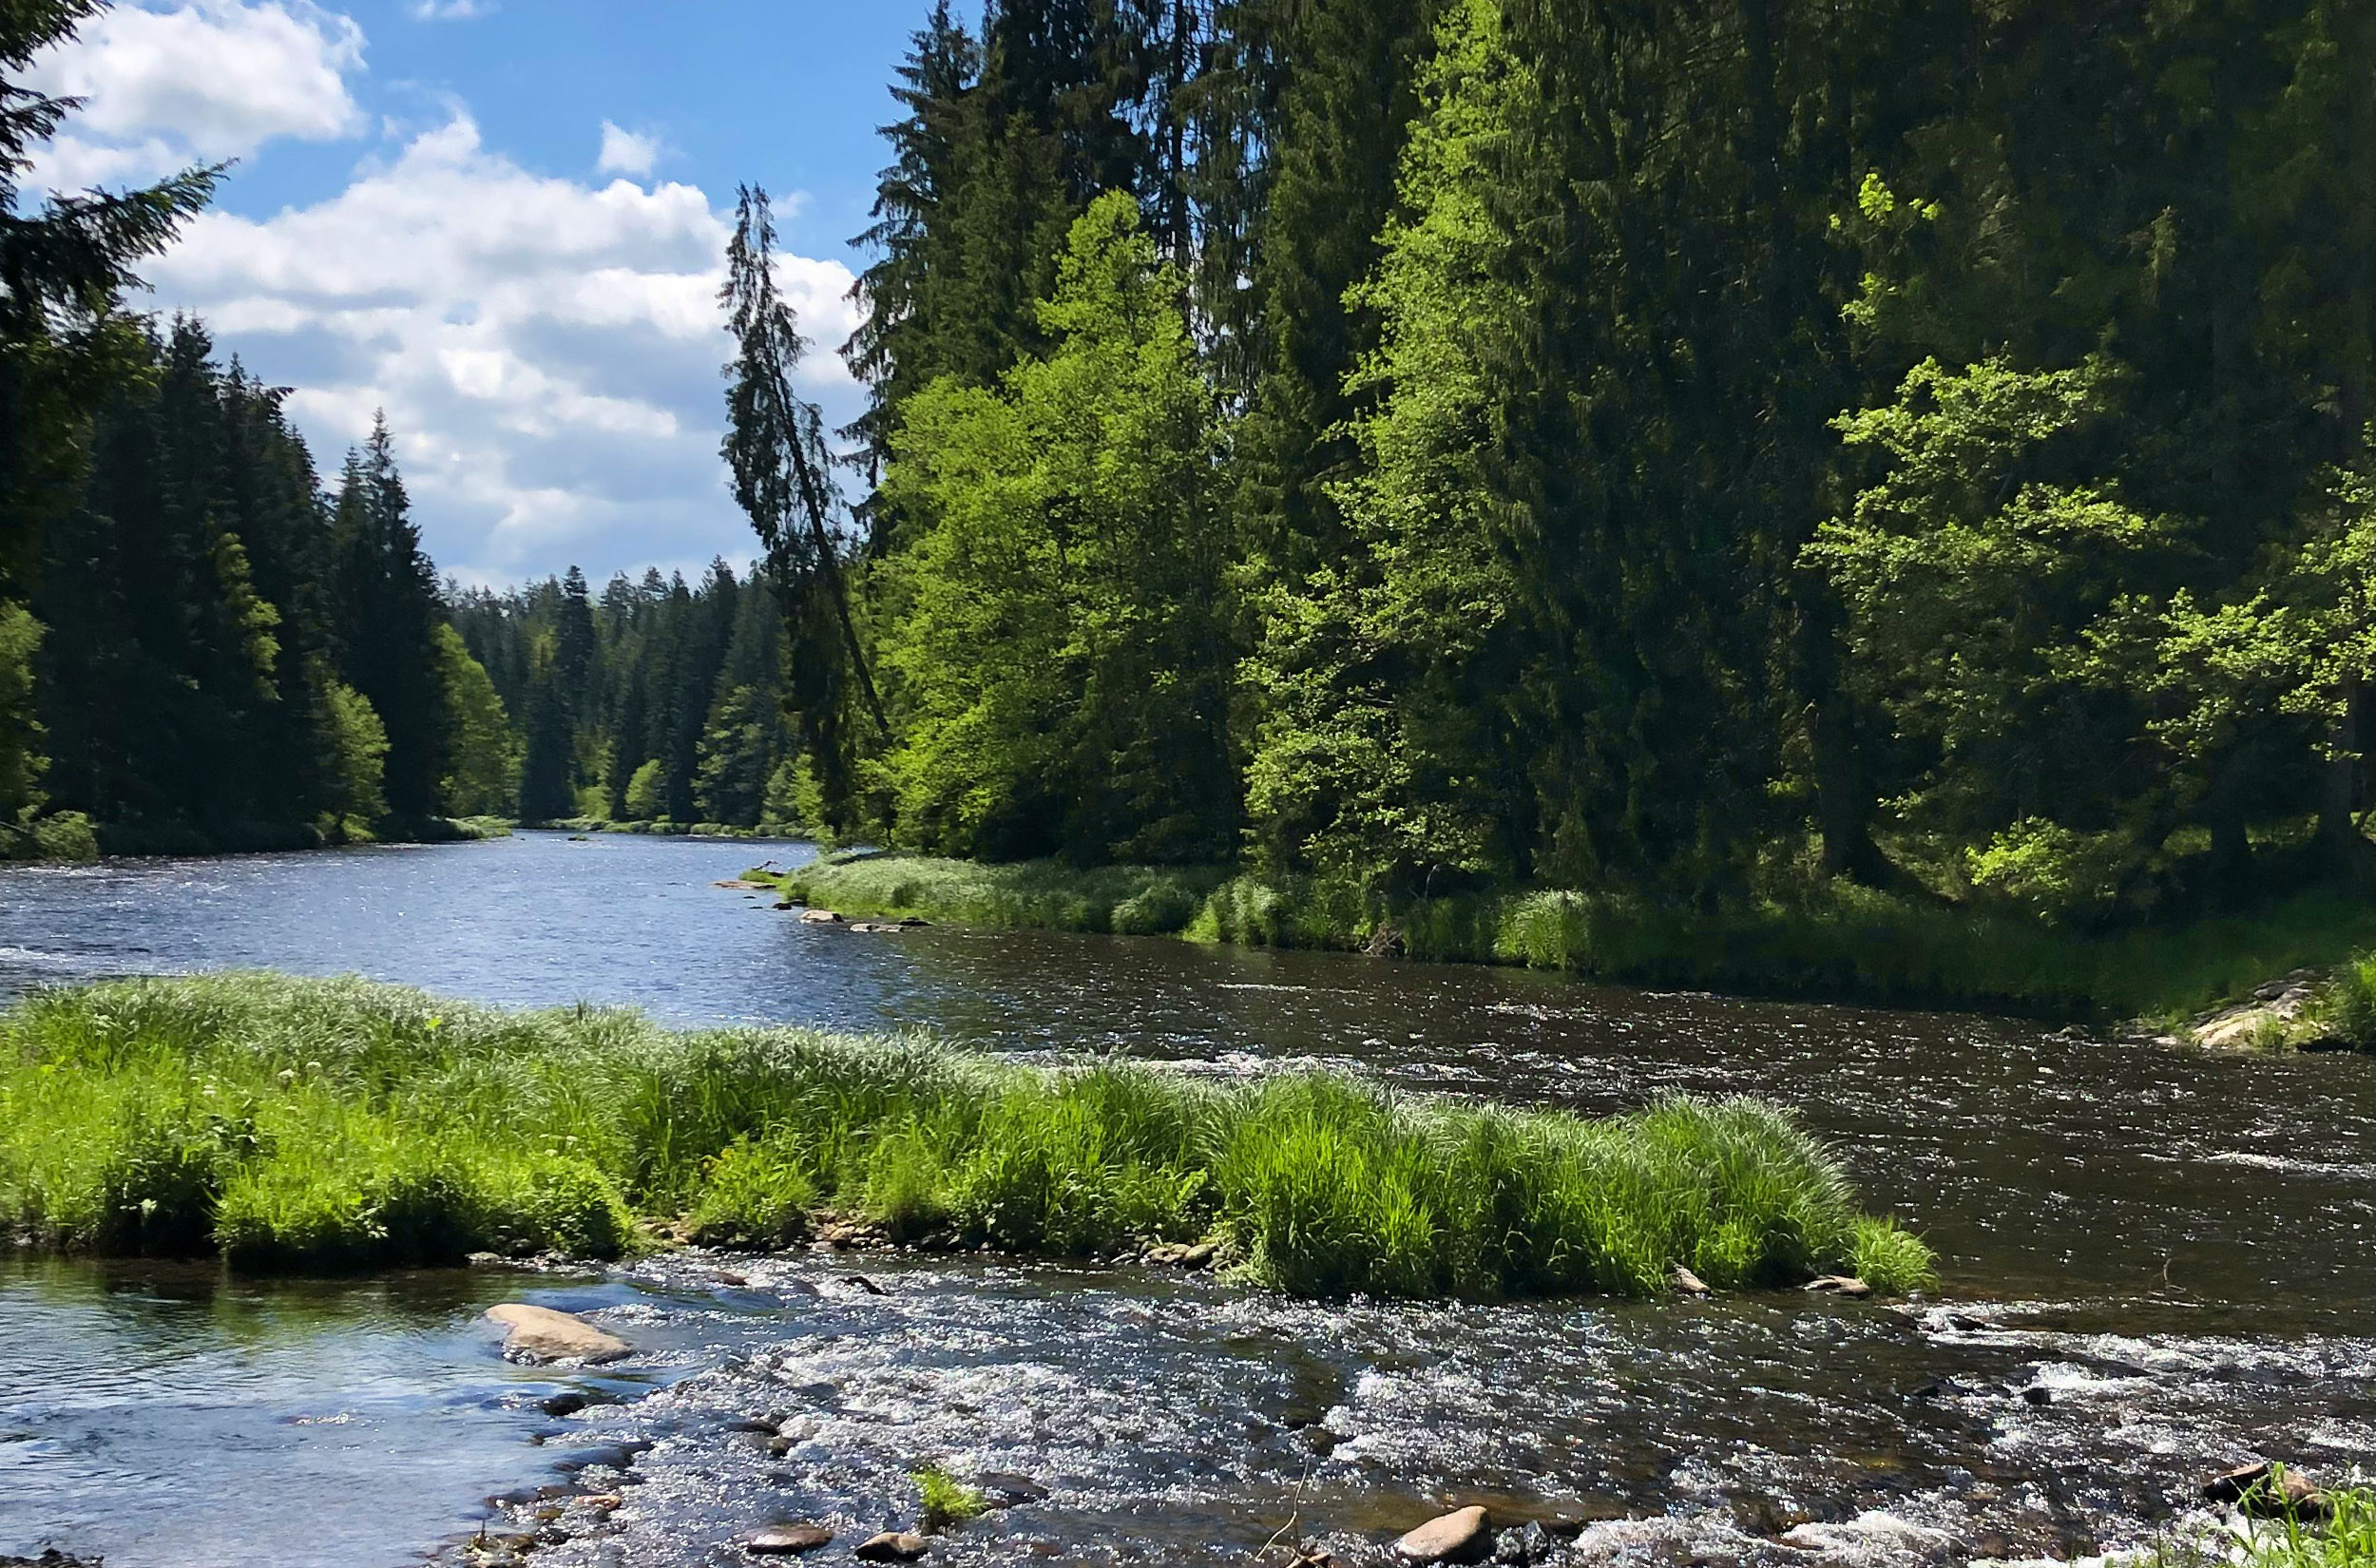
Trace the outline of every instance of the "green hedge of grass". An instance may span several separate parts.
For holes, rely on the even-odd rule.
[[[1476,1296],[1659,1290],[1678,1263],[1719,1289],[1796,1284],[1820,1272],[1859,1272],[1879,1290],[1911,1289],[1930,1274],[1929,1252],[1892,1223],[1861,1215],[1836,1160],[1781,1113],[1752,1101],[1675,1100],[1604,1121],[1394,1095],[1345,1075],[1307,1073],[1224,1083],[1146,1065],[1031,1068],[920,1041],[752,1029],[671,1033],[625,1011],[496,1012],[362,982],[240,975],[127,982],[37,994],[0,1015],[0,1226],[51,1248],[123,1252],[222,1252],[240,1268],[305,1269],[450,1262],[476,1250],[613,1256],[634,1244],[633,1216],[684,1216],[704,1240],[762,1247],[796,1240],[822,1210],[879,1222],[894,1237],[1050,1256],[1107,1255],[1149,1243],[1214,1237],[1249,1279],[1292,1292]]]

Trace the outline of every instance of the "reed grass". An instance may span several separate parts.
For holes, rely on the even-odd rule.
[[[1268,882],[1217,868],[1104,867],[1081,871],[1050,861],[991,867],[904,853],[823,860],[769,881],[796,900],[858,917],[908,917],[996,927],[1107,931],[1276,947],[1361,950],[1387,934],[1411,959],[1528,966],[1609,982],[1752,994],[1967,1007],[2054,1017],[2177,1019],[2244,994],[2272,976],[2333,964],[2376,947],[2376,905],[2333,889],[2315,889],[2236,913],[2094,934],[2063,930],[2014,914],[1830,883],[1791,901],[1749,901],[1707,911],[1617,895],[1546,889],[1485,890],[1388,905],[1344,886],[1307,880]]]
[[[1785,1286],[1851,1269],[1883,1291],[1910,1290],[1930,1276],[1930,1253],[1911,1234],[1860,1214],[1838,1161],[1780,1111],[1748,1100],[1671,1100],[1607,1120],[1395,1094],[1346,1075],[1303,1072],[1225,1082],[1140,1064],[1028,1067],[910,1038],[849,1038],[798,1030],[667,1031],[626,1010],[503,1013],[362,982],[236,975],[128,981],[35,994],[0,1015],[0,1228],[52,1249],[225,1254],[236,1267],[297,1271],[450,1262],[474,1251],[611,1257],[635,1245],[634,1216],[681,1218],[699,1239],[760,1249],[796,1242],[822,1212],[870,1219],[899,1239],[1059,1257],[1113,1256],[1163,1241],[1215,1238],[1247,1279],[1294,1293],[1469,1297],[1657,1291],[1679,1263],[1718,1288]]]
[[[853,915],[890,919],[920,917],[938,922],[996,927],[1135,935],[1168,935],[1185,932],[1230,873],[1225,868],[1121,865],[1078,868],[1048,860],[994,865],[918,855],[871,852],[823,859],[769,880],[795,899]]]

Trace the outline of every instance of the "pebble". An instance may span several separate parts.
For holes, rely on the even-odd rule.
[[[924,1556],[930,1548],[926,1539],[910,1533],[887,1531],[871,1538],[857,1546],[853,1554],[862,1561],[911,1561]]]

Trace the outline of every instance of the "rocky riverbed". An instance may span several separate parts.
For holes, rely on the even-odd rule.
[[[2201,1499],[2203,1479],[2253,1458],[2280,1457],[2340,1476],[2376,1446],[2376,1344],[2353,1338],[2289,1346],[2231,1320],[2136,1305],[2125,1332],[2099,1308],[2048,1301],[1870,1304],[1801,1293],[1718,1301],[1418,1309],[1376,1303],[1295,1304],[1192,1275],[1042,1270],[918,1259],[757,1258],[682,1252],[623,1271],[621,1303],[589,1315],[646,1354],[665,1385],[638,1399],[568,1404],[537,1433],[552,1480],[499,1500],[487,1534],[450,1547],[456,1560],[599,1568],[801,1558],[834,1561],[911,1531],[932,1561],[1241,1562],[1266,1551],[1278,1568],[1434,1559],[1526,1563],[1857,1564],[2075,1559],[2215,1528],[2228,1509]],[[981,1486],[995,1505],[971,1522],[924,1535],[912,1472],[929,1464]]]

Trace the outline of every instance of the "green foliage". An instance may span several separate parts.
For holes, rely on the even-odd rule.
[[[820,1197],[815,1179],[795,1150],[786,1147],[780,1139],[758,1142],[743,1139],[730,1145],[714,1157],[706,1169],[700,1195],[689,1215],[689,1234],[703,1245],[771,1249],[788,1246],[803,1236]]]
[[[934,1533],[967,1522],[986,1513],[988,1501],[980,1490],[962,1482],[938,1464],[926,1464],[911,1472],[910,1478],[919,1492],[921,1527]]]
[[[1227,873],[1221,868],[1106,866],[1085,870],[1048,861],[988,865],[909,854],[872,854],[816,861],[791,873],[779,883],[789,897],[846,914],[891,919],[918,916],[937,921],[1010,928],[1035,928],[1132,935],[1175,934],[1195,921],[1212,890]]]
[[[331,679],[321,687],[325,736],[329,745],[329,774],[334,784],[329,806],[334,816],[369,822],[384,814],[387,808],[383,790],[384,763],[390,746],[383,724],[366,698],[342,682]]]
[[[246,1268],[343,1268],[451,1261],[475,1249],[610,1257],[630,1244],[629,1211],[688,1216],[696,1233],[722,1245],[780,1246],[828,1206],[879,1222],[894,1236],[1047,1255],[1110,1254],[1158,1241],[1221,1236],[1250,1277],[1293,1291],[1478,1295],[1656,1291],[1677,1261],[1724,1288],[1784,1284],[1868,1260],[1918,1280],[1921,1245],[1862,1226],[1836,1163],[1778,1112],[1746,1102],[1671,1101],[1605,1121],[1393,1096],[1344,1076],[1312,1073],[1221,1084],[1142,1065],[1030,1068],[906,1040],[853,1040],[794,1030],[669,1034],[626,1012],[503,1014],[357,982],[217,976],[39,993],[0,1015],[0,1225],[55,1248],[222,1253]]]
[[[1935,1257],[1919,1238],[1888,1218],[1861,1218],[1855,1223],[1849,1272],[1883,1293],[1902,1294],[1936,1284]]]
[[[994,927],[1126,932],[1285,947],[1360,950],[1389,933],[1396,949],[1422,960],[1524,966],[1618,983],[1821,998],[1860,998],[2072,1017],[2170,1017],[2200,1011],[2298,967],[2329,966],[2376,945],[2376,909],[2346,890],[2312,890],[2251,910],[2172,925],[2096,931],[2057,928],[2036,920],[2030,907],[1961,906],[1833,883],[1803,895],[1693,911],[1656,898],[1567,890],[1494,890],[1388,902],[1355,882],[1309,877],[1266,878],[1227,870],[1109,867],[1080,870],[1050,862],[989,867],[903,854],[821,861],[772,881],[796,899],[854,916],[928,919]]]
[[[650,821],[666,817],[665,778],[664,764],[657,757],[643,763],[635,770],[626,786],[623,796],[624,809],[629,819],[637,821]]]
[[[34,709],[34,654],[45,629],[22,604],[0,601],[0,821],[12,821],[38,810],[44,800],[37,785],[48,762],[40,750],[43,732]]]
[[[1073,227],[1055,290],[1038,315],[1055,343],[1048,357],[1016,366],[994,392],[944,379],[910,401],[883,491],[905,519],[897,550],[881,567],[880,647],[899,722],[883,767],[903,837],[922,848],[1003,858],[1060,851],[1079,860],[1208,858],[1225,846],[1236,813],[1227,749],[1227,626],[1220,600],[1223,544],[1213,504],[1211,404],[1178,305],[1179,279],[1159,262],[1130,199],[1102,197]]]
[[[436,626],[436,642],[447,708],[454,719],[449,753],[450,769],[440,792],[445,812],[457,816],[508,816],[516,810],[521,750],[508,715],[484,667],[470,655],[460,635],[449,623]]]
[[[2249,1520],[2239,1536],[2225,1529],[2194,1537],[2161,1540],[2144,1551],[2110,1559],[2124,1568],[2369,1568],[2376,1563],[2376,1495],[2363,1485],[2321,1488],[2324,1518],[2305,1518],[2300,1511],[2278,1511],[2277,1517]],[[2277,1466],[2268,1486],[2283,1474],[2283,1466]]]

